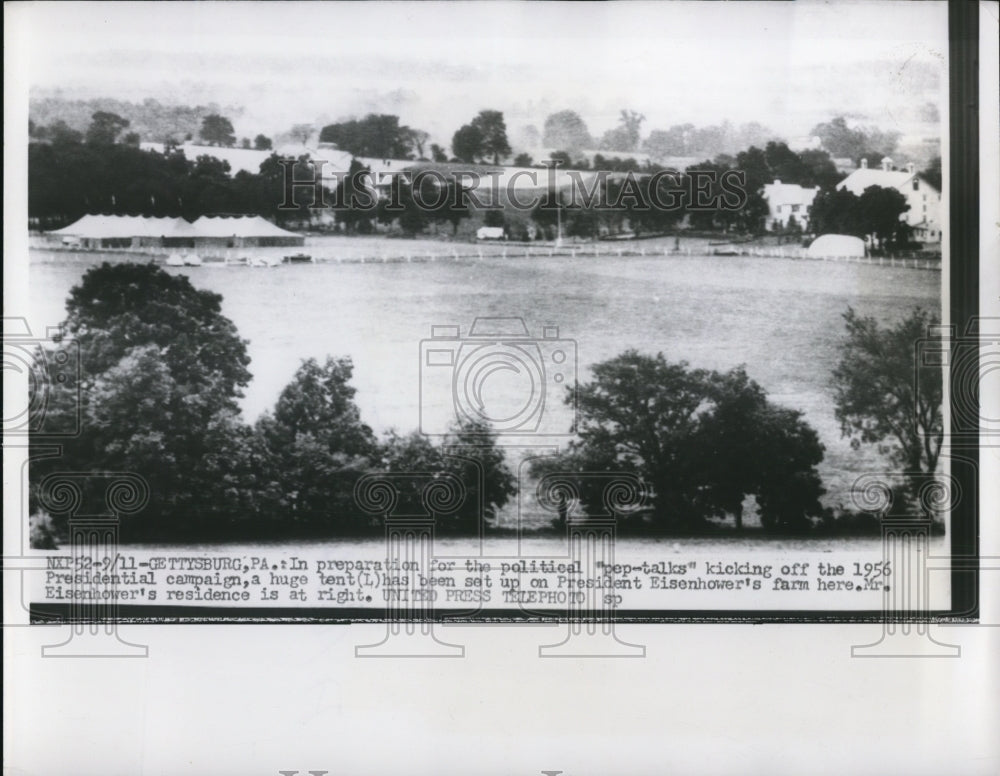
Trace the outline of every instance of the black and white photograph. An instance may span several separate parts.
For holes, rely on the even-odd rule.
[[[47,49],[29,95],[29,334],[57,327],[33,374],[28,506],[32,549],[67,547],[74,513],[100,513],[110,493],[128,490],[113,541],[144,556],[124,563],[116,601],[123,606],[282,609],[304,616],[359,616],[390,608],[518,614],[608,603],[621,611],[726,610],[879,610],[891,569],[881,555],[885,513],[926,519],[925,541],[947,556],[949,520],[941,355],[914,366],[914,343],[934,351],[942,310],[942,155],[947,78],[944,6],[858,9],[900,37],[782,48],[742,34],[739,18],[707,8],[661,10],[662,18],[693,29],[709,17],[726,45],[701,62],[698,38],[668,46],[636,36],[626,56],[589,57],[587,28],[527,46],[498,35],[508,56],[484,60],[482,31],[458,52],[418,36],[373,59],[366,34],[331,53],[324,37],[305,37],[294,53],[258,51],[238,36],[202,48],[186,32],[109,55],[76,37]],[[392,533],[407,526],[431,541],[427,557],[385,560]],[[608,537],[614,551],[587,570],[569,548],[579,530]],[[71,606],[76,569],[47,583],[42,603]],[[794,19],[855,29],[862,21],[818,6]],[[384,11],[343,8],[328,13],[376,19]],[[145,28],[149,18],[121,14],[122,29]],[[672,63],[697,60],[700,66],[682,75]],[[789,8],[760,11],[788,22]],[[557,75],[565,61],[574,61],[573,78]],[[312,78],[290,75],[305,60]],[[950,609],[947,588],[933,607]]]
[[[647,658],[650,627],[865,624],[870,628],[843,648],[849,657],[960,658],[955,629],[980,622],[980,502],[982,445],[1000,433],[979,404],[993,389],[1000,321],[977,307],[982,246],[978,186],[991,187],[966,108],[979,87],[972,55],[955,40],[975,29],[954,2],[385,3],[13,3],[4,12],[18,24],[7,64],[5,222],[4,571],[17,576],[4,621],[50,632],[41,657],[149,658],[151,646],[127,634],[232,626],[282,642],[294,628],[373,627],[343,658],[465,657],[461,628],[483,635],[535,627],[538,658]],[[206,761],[117,768],[100,772],[203,773]],[[298,771],[293,758],[262,773],[339,773],[331,759]],[[476,772],[564,773],[542,758],[525,770],[491,763]],[[668,757],[657,772],[731,772]],[[954,773],[988,773],[986,758]],[[412,772],[453,772],[425,760]]]

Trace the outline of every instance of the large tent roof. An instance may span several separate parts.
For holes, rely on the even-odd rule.
[[[284,230],[257,216],[210,217],[204,216],[192,223],[179,218],[110,215],[87,215],[70,225],[49,233],[55,235],[94,239],[145,237],[191,238],[204,237],[298,237],[295,233]]]
[[[296,233],[285,230],[267,221],[262,217],[256,216],[203,216],[199,218],[191,225],[195,231],[195,237],[299,237]]]
[[[143,237],[193,237],[193,229],[191,224],[181,218],[104,215],[85,215],[75,223],[50,233],[58,235],[97,239]]]

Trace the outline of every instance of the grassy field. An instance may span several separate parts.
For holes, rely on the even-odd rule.
[[[475,317],[522,317],[533,336],[544,326],[558,326],[560,336],[577,342],[579,377],[587,380],[589,366],[631,348],[689,362],[693,367],[726,370],[742,363],[777,403],[802,411],[827,449],[821,469],[829,505],[850,504],[850,485],[861,472],[885,470],[885,463],[871,446],[855,451],[840,435],[829,382],[843,335],[842,314],[849,306],[889,323],[916,306],[937,307],[942,275],[898,265],[854,264],[749,256],[710,256],[681,239],[681,253],[672,253],[673,238],[570,246],[551,257],[552,246],[524,246],[484,245],[481,260],[477,244],[372,238],[315,237],[304,250],[327,261],[259,271],[244,267],[170,269],[223,296],[223,310],[248,340],[254,378],[241,405],[250,423],[271,406],[304,357],[352,356],[361,415],[379,434],[392,427],[406,434],[419,426],[418,404],[443,413],[450,407],[450,393],[428,399],[421,382],[420,344],[437,324],[459,325],[464,334]],[[136,260],[136,256],[118,252],[31,251],[31,325],[41,331],[63,319],[66,295],[87,268],[103,261]],[[546,406],[559,430],[568,429],[573,417],[556,397]]]

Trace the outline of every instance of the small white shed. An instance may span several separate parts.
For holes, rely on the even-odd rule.
[[[492,227],[482,226],[477,231],[477,240],[500,240],[504,239],[505,231],[504,227]]]

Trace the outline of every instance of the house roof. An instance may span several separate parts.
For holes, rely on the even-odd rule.
[[[855,170],[836,186],[839,191],[845,189],[859,196],[870,186],[879,186],[885,188],[903,189],[918,173],[908,171],[875,169],[871,168],[861,168]]]

